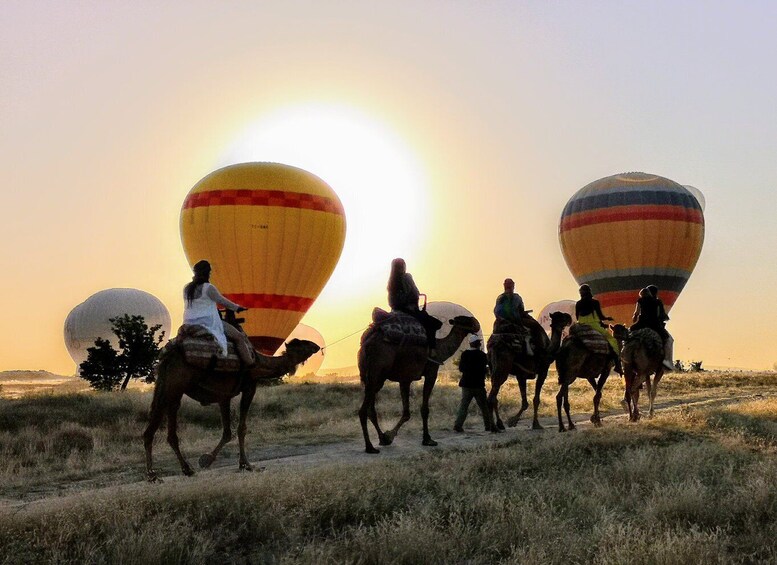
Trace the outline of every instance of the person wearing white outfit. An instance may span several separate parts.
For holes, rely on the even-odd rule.
[[[247,365],[251,365],[255,360],[253,348],[245,335],[229,324],[223,322],[219,315],[217,305],[221,305],[228,309],[238,313],[248,309],[231,301],[223,296],[214,285],[209,282],[211,267],[208,261],[202,260],[193,266],[194,275],[192,281],[184,287],[184,307],[183,324],[198,325],[203,327],[214,336],[220,347],[223,356],[227,356],[227,338],[234,342],[241,360]]]

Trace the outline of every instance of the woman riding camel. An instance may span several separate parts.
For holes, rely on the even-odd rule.
[[[658,296],[658,287],[655,285],[650,285],[641,290],[639,296],[633,317],[635,324],[631,326],[630,330],[634,331],[638,329],[648,328],[657,332],[660,336],[664,345],[665,357],[663,364],[665,372],[669,372],[674,369],[673,362],[673,347],[674,341],[672,337],[666,329],[666,323],[669,319],[663,303]]]
[[[615,371],[622,374],[619,356],[620,350],[619,343],[607,329],[607,325],[603,321],[612,321],[614,318],[604,315],[601,309],[600,302],[593,297],[590,287],[586,284],[582,284],[579,288],[579,292],[581,299],[576,302],[575,311],[576,318],[578,323],[589,326],[606,338],[613,352],[616,363]]]
[[[240,358],[247,367],[255,363],[255,355],[254,350],[247,337],[232,325],[222,321],[217,308],[219,304],[237,313],[248,310],[222,296],[216,287],[209,282],[211,271],[211,266],[208,261],[202,260],[194,265],[193,269],[194,275],[191,282],[184,287],[184,311],[183,320],[184,324],[201,326],[214,336],[220,347],[222,356],[227,356],[227,338],[234,343]]]
[[[404,312],[412,316],[420,322],[427,334],[427,341],[430,352],[430,357],[434,357],[436,350],[436,332],[442,325],[439,320],[429,315],[425,309],[421,310],[418,305],[420,294],[411,274],[407,272],[404,259],[399,258],[392,260],[391,271],[387,285],[388,301],[392,311]]]

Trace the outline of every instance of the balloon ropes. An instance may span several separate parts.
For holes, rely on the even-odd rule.
[[[182,206],[180,228],[183,246],[190,266],[202,259],[208,260],[213,268],[212,281],[227,298],[251,309],[243,314],[246,320],[244,329],[258,351],[267,354],[274,354],[301,320],[325,285],[337,264],[344,244],[346,225],[344,209],[336,193],[321,178],[301,169],[277,163],[242,163],[216,170],[197,183],[188,194]]]
[[[703,211],[698,199],[680,184],[659,176],[638,172],[633,172],[603,178],[589,184],[573,195],[563,209],[559,226],[560,246],[566,262],[578,284],[588,283],[604,312],[620,323],[629,324],[640,289],[652,284],[657,286],[667,311],[672,307],[688,280],[698,260],[703,243],[705,227]]]

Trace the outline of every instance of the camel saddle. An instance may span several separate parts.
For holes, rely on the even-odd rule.
[[[187,363],[200,369],[211,370],[217,372],[239,372],[243,366],[233,343],[228,341],[228,354],[226,358],[221,355],[221,349],[214,336],[202,326],[185,324],[179,328],[177,336],[171,341],[179,346]]]
[[[414,345],[427,346],[427,334],[421,323],[412,316],[403,312],[387,312],[381,308],[375,307],[372,313],[372,323],[362,337],[361,344],[380,332],[384,341],[400,345]]]
[[[600,333],[587,324],[580,324],[576,323],[571,326],[569,330],[569,339],[575,339],[593,354],[604,355],[609,355],[612,350],[607,339]]]
[[[523,353],[526,348],[526,338],[529,334],[528,330],[522,325],[498,319],[494,322],[493,331],[487,342],[487,349],[503,347],[508,348],[518,353]]]

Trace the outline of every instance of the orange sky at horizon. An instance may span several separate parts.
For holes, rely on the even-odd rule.
[[[156,7],[10,2],[0,10],[0,23],[10,32],[0,39],[0,112],[4,133],[0,138],[0,255],[6,268],[0,327],[0,370],[41,369],[68,375],[76,370],[63,344],[63,323],[70,310],[100,289],[134,287],[154,294],[169,308],[176,329],[182,314],[181,288],[191,277],[177,230],[181,203],[195,182],[232,159],[287,162],[321,176],[360,215],[348,237],[373,237],[392,220],[402,229],[397,247],[383,247],[378,258],[355,252],[346,268],[358,270],[358,285],[337,272],[302,322],[317,329],[330,344],[367,326],[373,306],[387,307],[385,284],[391,256],[405,256],[420,290],[430,298],[463,304],[490,330],[494,301],[508,275],[535,314],[548,302],[576,298],[578,288],[560,253],[557,232],[562,207],[578,189],[599,178],[626,171],[645,171],[700,188],[706,197],[706,237],[699,263],[671,313],[676,358],[708,365],[770,370],[777,361],[772,325],[777,309],[769,291],[777,284],[777,266],[763,254],[777,244],[772,198],[777,171],[771,152],[777,144],[777,79],[763,73],[764,54],[777,50],[769,22],[777,21],[777,12],[769,7],[624,6],[612,1],[587,7],[513,3],[451,4],[434,0],[409,6],[348,2],[325,8],[311,2],[266,3],[264,9],[197,2]],[[355,365],[359,336],[354,334],[329,348],[322,371]],[[411,226],[384,215],[396,195],[413,210]],[[386,147],[349,162],[360,147],[386,142]],[[375,185],[402,171],[397,190]],[[278,132],[298,127],[289,144]]]

